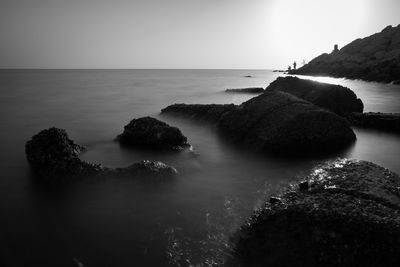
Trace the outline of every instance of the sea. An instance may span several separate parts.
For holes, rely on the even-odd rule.
[[[256,153],[230,143],[211,125],[191,120],[159,114],[162,108],[175,103],[229,103],[240,104],[255,95],[224,93],[226,88],[264,87],[283,74],[267,70],[0,70],[0,266],[221,266],[231,258],[235,234],[257,208],[287,185],[301,178],[321,162],[339,157],[372,161],[400,174],[400,136],[392,133],[356,128],[357,141],[345,150],[333,155],[291,158]],[[123,167],[142,160],[161,161],[177,168],[180,174],[177,178],[160,181],[139,181],[133,178],[86,179],[60,185],[46,185],[35,180],[25,157],[24,145],[32,136],[42,130],[53,126],[66,130],[72,139],[88,148],[80,157],[87,161],[111,167]],[[152,116],[179,128],[193,147],[193,151],[167,152],[123,148],[114,139],[129,121],[144,116]],[[394,85],[325,77],[303,77],[309,79],[348,86],[361,98],[367,112],[400,112],[400,85]]]

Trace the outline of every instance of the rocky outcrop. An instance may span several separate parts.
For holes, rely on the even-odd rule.
[[[355,40],[338,51],[334,51],[330,54],[323,54],[317,57],[304,66],[296,70],[289,71],[291,74],[316,75],[338,77],[344,77],[352,79],[361,79],[371,81],[385,82],[387,83],[400,80],[400,24],[396,27],[388,26],[380,32],[365,38]]]
[[[40,132],[32,137],[25,145],[26,156],[31,168],[36,175],[43,180],[50,181],[57,181],[61,180],[93,176],[101,176],[110,175],[142,177],[146,175],[169,176],[177,174],[176,169],[159,162],[144,161],[133,164],[126,168],[119,168],[115,169],[105,167],[99,164],[94,164],[81,160],[79,157],[80,152],[84,150],[84,147],[73,142],[68,136],[65,130],[56,128],[49,128]]]
[[[230,89],[226,89],[225,92],[230,93],[242,93],[257,94],[262,93],[264,92],[264,88],[260,87],[249,87],[251,88],[246,88]]]
[[[315,168],[305,180],[288,188],[285,193],[277,197],[273,197],[263,208],[259,209],[239,231],[235,237],[237,258],[243,262],[243,266],[399,266],[400,262],[400,177],[386,169],[370,162],[339,159]]]
[[[313,152],[318,151],[331,151],[344,146],[355,140],[355,136],[346,120],[331,112],[322,109],[304,100],[283,92],[270,90],[245,102],[239,106],[229,105],[192,105],[178,104],[170,106],[162,110],[163,113],[172,113],[199,119],[208,119],[212,122],[216,122],[219,128],[228,136],[235,141],[253,149],[263,151],[272,151],[285,154]]]
[[[352,124],[359,127],[390,131],[400,133],[400,113],[375,113],[369,112],[367,113],[354,113],[348,114],[347,118],[350,122]]]
[[[187,139],[181,132],[178,128],[170,126],[166,123],[151,117],[141,117],[143,118],[134,119],[130,121],[130,123],[125,126],[123,133],[118,136],[117,139],[122,145],[132,146],[146,148],[166,149],[179,150],[184,147],[188,146]]]
[[[287,77],[279,77],[268,86],[266,90],[277,90],[285,92],[306,100],[316,105],[327,109],[337,114],[342,115],[353,112],[363,112],[363,104],[353,91],[348,88],[343,86],[324,83],[289,76]]]

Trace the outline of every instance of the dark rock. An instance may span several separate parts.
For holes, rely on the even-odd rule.
[[[120,143],[124,145],[141,147],[148,148],[173,149],[181,149],[184,147],[188,146],[187,139],[181,132],[178,128],[169,125],[163,122],[151,117],[141,117],[143,118],[135,119],[131,120],[129,124],[124,127],[123,133],[118,136],[117,139]]]
[[[40,179],[48,181],[56,181],[93,176],[108,176],[113,175],[122,176],[120,175],[138,177],[145,174],[153,174],[162,175],[168,177],[177,174],[176,169],[159,162],[143,161],[132,165],[126,168],[122,168],[114,169],[105,167],[99,164],[94,164],[84,161],[79,158],[79,154],[83,149],[83,147],[73,142],[68,136],[65,130],[56,128],[49,128],[40,132],[32,137],[25,145],[25,150],[27,158],[32,170]]]
[[[193,104],[189,105],[185,104],[174,104],[162,109],[161,113],[166,113],[194,119],[214,123],[218,122],[222,115],[226,113],[235,109],[235,105],[231,104],[219,105],[221,104],[208,104],[204,105],[200,104]]]
[[[246,88],[230,89],[226,89],[225,93],[226,92],[231,93],[242,93],[257,94],[262,93],[264,92],[264,88],[258,87],[252,87],[250,88]]]
[[[40,132],[32,137],[33,138],[26,143],[25,148],[27,159],[33,171],[43,176],[72,176],[81,175],[85,176],[90,175],[95,175],[106,170],[101,165],[88,163],[79,159],[79,154],[84,148],[84,147],[74,143],[68,136],[65,130],[56,128],[50,128]]]
[[[315,151],[332,151],[348,144],[355,140],[355,136],[346,120],[333,113],[322,109],[306,101],[286,93],[271,90],[249,100],[239,106],[229,105],[194,105],[176,104],[163,109],[163,113],[179,114],[197,119],[208,120],[217,124],[219,128],[235,141],[255,150],[266,150],[281,153],[303,153]]]
[[[254,77],[251,75],[246,75],[243,77],[248,78]]]
[[[290,74],[316,75],[321,76],[345,77],[352,79],[361,79],[369,81],[376,81],[389,83],[393,81],[400,80],[400,24],[396,27],[388,26],[382,31],[365,38],[355,40],[338,51],[328,54],[323,54],[317,57],[302,67],[296,70],[290,70]]]
[[[254,214],[235,236],[236,248],[235,252],[236,258],[246,266],[400,266],[400,177],[386,169],[370,162],[339,159],[314,169],[307,179],[310,185],[310,190],[302,191],[293,187],[281,195],[281,202],[278,206],[268,203]]]
[[[158,161],[154,162],[147,160],[143,160],[143,161],[136,163],[133,164],[125,168],[117,168],[116,171],[120,174],[125,174],[132,175],[130,174],[141,175],[148,175],[165,177],[166,176],[173,176],[178,174],[178,172],[175,168]]]
[[[282,202],[280,198],[276,197],[270,197],[269,201],[271,205],[272,204],[281,203]]]
[[[300,192],[301,191],[307,191],[309,189],[309,185],[308,181],[304,181],[302,182],[301,182],[298,184]]]
[[[351,112],[363,112],[363,104],[361,100],[357,98],[356,94],[348,88],[343,86],[324,83],[288,76],[289,77],[279,77],[268,86],[266,90],[277,90],[285,92],[306,100],[318,106],[328,109],[333,112],[340,115],[344,115]]]
[[[348,124],[346,120],[333,113],[322,109],[306,101],[289,94],[278,91],[268,91],[245,102],[232,111],[223,115],[219,122],[219,128],[230,135],[234,140],[256,150],[272,151],[280,153],[303,153],[319,151],[330,151],[344,146],[355,140],[355,136]]]
[[[400,133],[400,113],[374,113],[370,112],[368,113],[352,113],[347,116],[350,123],[354,125],[359,127],[370,128],[379,130],[383,130],[395,132]]]

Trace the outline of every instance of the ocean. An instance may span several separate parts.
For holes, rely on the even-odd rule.
[[[212,126],[189,120],[159,114],[162,108],[175,103],[241,103],[254,96],[247,94],[228,94],[223,91],[228,88],[253,87],[265,87],[281,74],[266,70],[0,70],[0,143],[0,165],[2,172],[0,183],[0,266],[214,266],[222,263],[228,258],[232,235],[263,202],[290,182],[296,180],[322,161],[342,157],[372,161],[400,174],[400,135],[355,128],[357,140],[353,146],[337,154],[311,158],[285,158],[251,152],[227,142]],[[77,181],[59,186],[46,186],[34,181],[24,154],[24,143],[41,130],[53,126],[66,129],[71,139],[89,148],[80,158],[112,167],[122,167],[144,159],[161,161],[178,168],[180,176],[162,183],[140,182],[134,179],[111,179]],[[123,148],[113,140],[131,119],[143,116],[153,116],[181,129],[196,152],[158,152]],[[364,101],[365,111],[384,112],[400,112],[400,86],[341,79],[307,77],[316,80],[348,86]]]

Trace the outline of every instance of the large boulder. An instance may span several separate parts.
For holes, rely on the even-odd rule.
[[[354,79],[361,79],[369,81],[387,82],[387,83],[400,80],[400,24],[396,27],[388,26],[380,32],[361,39],[357,39],[339,50],[335,50],[329,54],[325,53],[315,58],[299,69],[290,71],[291,74],[314,75],[323,76],[344,77]]]
[[[363,112],[363,104],[353,91],[346,87],[313,81],[290,76],[285,77],[279,77],[268,86],[266,90],[277,90],[285,92],[306,100],[316,105],[327,109],[339,115],[344,115],[353,112]]]
[[[305,180],[288,188],[284,194],[272,198],[264,207],[256,211],[244,226],[239,230],[234,239],[236,243],[236,258],[246,266],[400,266],[400,177],[396,174],[371,162],[339,159],[315,168]]]
[[[354,113],[348,114],[347,118],[350,122],[352,124],[359,127],[375,129],[382,130],[390,131],[400,133],[400,113],[377,113],[369,112],[367,113]]]
[[[123,133],[118,136],[117,139],[121,144],[131,146],[141,147],[146,148],[169,149],[177,149],[179,150],[186,146],[188,146],[187,139],[181,132],[178,128],[170,126],[166,123],[151,117],[141,117],[143,118],[134,119],[130,121],[130,123],[125,126]]]
[[[216,122],[218,126],[227,136],[236,141],[256,150],[267,151],[272,151],[280,153],[302,153],[318,151],[328,151],[340,148],[355,140],[355,135],[346,120],[329,111],[320,108],[306,101],[284,92],[270,90],[237,106],[231,105],[190,105],[178,104],[170,106],[162,110],[163,113],[179,114],[198,119],[205,119],[210,118],[210,122]]]
[[[65,130],[52,127],[41,131],[25,144],[25,150],[28,162],[36,175],[43,180],[48,181],[58,181],[62,180],[94,176],[111,176],[109,175],[139,177],[148,175],[153,176],[165,176],[167,177],[178,174],[176,169],[160,162],[151,162],[146,160],[138,163],[135,163],[125,168],[118,168],[116,169],[105,167],[99,164],[94,164],[84,161],[79,158],[79,154],[85,148],[77,144],[69,138]]]

